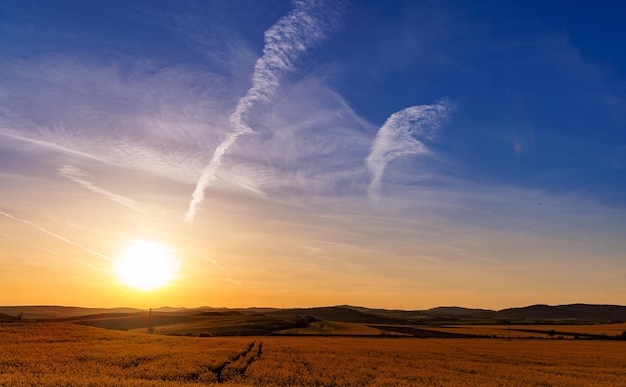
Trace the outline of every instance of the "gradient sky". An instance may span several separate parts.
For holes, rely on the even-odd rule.
[[[0,277],[2,305],[41,304],[92,306],[248,306],[299,307],[348,304],[388,308],[418,309],[449,305],[498,309],[540,303],[626,303],[626,27],[623,1],[330,1],[8,1],[0,2]],[[159,291],[142,292],[121,284],[113,268],[122,251],[137,239],[163,243],[180,263],[176,278]]]

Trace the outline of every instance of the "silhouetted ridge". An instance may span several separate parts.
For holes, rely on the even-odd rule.
[[[287,317],[304,316],[312,316],[319,320],[366,323],[375,323],[398,322],[398,319],[378,315],[376,314],[365,313],[348,307],[339,306],[337,307],[298,308],[290,309],[281,309],[270,312],[266,312],[267,315]]]
[[[460,318],[458,317],[475,318],[493,318],[497,312],[492,310],[480,309],[472,309],[454,306],[450,307],[445,306],[443,307],[438,307],[427,310],[422,312],[429,316],[449,317],[453,317]]]
[[[214,311],[216,312],[208,311],[202,311],[204,312],[194,313],[194,316],[225,316],[242,315],[242,313],[238,311],[230,311],[220,312]]]
[[[555,320],[570,320],[578,322],[626,321],[626,306],[610,305],[574,304],[553,306],[540,304],[525,307],[511,308],[496,311],[484,309],[475,309],[452,306],[445,306],[424,310],[400,310],[372,309],[364,307],[347,305],[324,307],[279,309],[275,308],[213,308],[209,307],[193,308],[177,308],[167,307],[153,309],[154,322],[172,322],[184,320],[183,316],[192,317],[216,318],[232,316],[251,317],[314,317],[319,320],[365,323],[413,324],[428,321],[439,323],[448,320],[459,320],[474,323],[478,322],[487,323],[502,320],[532,322]],[[87,321],[108,320],[107,324],[118,320],[119,325],[130,328],[141,326],[140,317],[147,315],[148,310],[129,308],[89,308],[54,306],[0,306],[0,321],[15,321],[18,315],[30,320],[58,320],[91,323]]]
[[[569,304],[571,305],[548,306],[550,305],[536,305],[520,308],[513,308],[501,310],[497,314],[497,318],[508,319],[527,319],[531,320],[552,319],[570,319],[588,321],[622,321],[626,320],[626,306],[610,305]]]

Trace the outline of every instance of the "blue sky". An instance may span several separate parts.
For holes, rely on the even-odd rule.
[[[268,305],[310,306],[349,303],[380,307],[420,308],[451,304],[495,308],[537,303],[623,303],[626,214],[626,30],[621,19],[626,7],[621,2],[459,1],[310,1],[60,2],[4,1],[0,6],[0,246],[1,280],[20,288],[61,286],[46,297],[1,295],[0,304],[41,303],[145,306],[146,298],[113,283],[111,264],[125,244],[136,238],[155,239],[172,247],[181,262],[179,277],[162,296],[163,304],[233,306]],[[78,289],[96,295],[89,301],[73,295]]]

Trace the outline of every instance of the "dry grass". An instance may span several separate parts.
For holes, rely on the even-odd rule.
[[[291,386],[534,386],[626,386],[626,342],[616,341],[532,340],[448,339],[316,337],[208,338],[171,337],[123,332],[65,324],[12,324],[0,324],[0,386],[196,386],[200,385]]]
[[[540,340],[518,340],[509,342],[504,340],[474,339],[342,338],[273,338],[265,343],[267,348],[264,352],[263,361],[253,363],[248,370],[247,377],[259,384],[290,386],[300,385],[383,386],[619,386],[626,385],[626,347],[623,342]]]
[[[61,385],[82,386],[123,385],[144,386],[171,386],[202,382],[218,382],[220,367],[230,362],[248,348],[253,339],[245,338],[214,339],[210,341],[194,338],[161,336],[113,331],[68,324],[8,324],[0,325],[0,386],[57,386]]]

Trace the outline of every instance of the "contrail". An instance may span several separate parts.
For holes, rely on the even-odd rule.
[[[428,148],[420,141],[414,137],[432,139],[441,122],[447,115],[450,106],[443,100],[433,105],[424,105],[408,107],[391,115],[378,132],[366,161],[367,168],[372,179],[368,188],[368,196],[373,199],[377,199],[381,187],[383,175],[386,167],[392,160],[402,156],[429,153]]]
[[[204,255],[201,255],[202,258],[208,261],[212,264],[217,267],[223,271],[227,270],[216,261],[215,260],[208,257]]]
[[[16,241],[20,241],[22,240],[18,238],[4,233],[0,232],[0,236],[4,236],[3,237],[11,239]]]
[[[0,135],[8,137],[17,140],[33,144],[56,151],[67,154],[79,156],[85,158],[103,162],[107,161],[92,154],[88,153],[71,149],[62,145],[56,144],[52,142],[47,141],[44,139],[37,139],[31,138],[17,134],[3,131],[0,131]]]
[[[98,256],[112,262],[116,261],[105,255],[81,245],[65,238],[48,230],[47,229],[29,221],[14,216],[5,212],[0,211],[0,215],[2,215],[9,218],[26,224],[37,229],[42,232],[69,244],[79,248],[94,255]]]
[[[133,200],[118,194],[113,193],[95,185],[83,178],[87,174],[78,168],[68,165],[63,165],[58,170],[61,175],[78,184],[85,188],[97,193],[103,195],[114,202],[137,211],[140,211]]]
[[[25,242],[21,239],[16,237],[0,232],[0,236],[14,240],[20,242]],[[55,251],[44,248],[37,246],[31,246],[33,247],[40,250],[54,255],[59,255]]]
[[[216,149],[209,163],[204,169],[192,195],[192,199],[185,217],[185,222],[192,223],[196,213],[198,205],[203,201],[205,189],[214,181],[216,172],[222,163],[222,159],[228,150],[237,140],[242,135],[254,133],[247,122],[250,109],[257,104],[270,101],[279,85],[281,75],[293,69],[293,64],[310,46],[324,38],[328,30],[332,27],[339,12],[338,2],[313,0],[296,0],[294,4],[294,9],[282,18],[264,33],[265,43],[262,55],[256,62],[251,80],[252,85],[244,97],[239,99],[235,110],[229,118],[233,130],[227,137]]]

